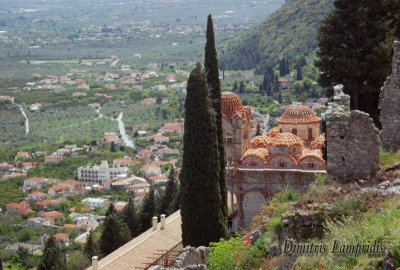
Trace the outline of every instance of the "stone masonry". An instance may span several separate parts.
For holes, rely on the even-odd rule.
[[[379,169],[379,151],[380,144],[379,131],[375,126],[372,120],[367,113],[356,110],[350,111],[350,96],[343,93],[343,85],[338,85],[334,87],[334,102],[329,103],[326,115],[327,137],[326,135],[327,147],[327,169],[328,175],[338,178],[342,178],[348,180],[367,178],[374,176]]]
[[[380,113],[380,120],[382,125],[381,138],[383,147],[387,150],[391,149],[396,151],[400,149],[400,79],[400,42],[395,40],[394,45],[394,53],[392,65],[392,74],[386,80],[381,90],[380,97],[379,105]]]

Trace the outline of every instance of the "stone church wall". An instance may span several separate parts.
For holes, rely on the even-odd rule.
[[[381,90],[380,97],[379,105],[380,113],[380,119],[382,126],[382,130],[380,135],[382,142],[383,147],[387,150],[394,150],[396,151],[400,149],[400,42],[396,41],[394,44],[394,53],[392,65],[392,74],[386,80]]]
[[[380,144],[379,131],[375,126],[369,114],[356,110],[350,112],[350,97],[343,93],[343,86],[339,85],[334,88],[334,102],[330,103],[326,113],[327,127],[327,133],[326,137],[327,143],[327,169],[328,175],[349,180],[367,178],[374,176],[379,169],[379,148]]]

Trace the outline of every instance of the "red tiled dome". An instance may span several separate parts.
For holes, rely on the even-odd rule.
[[[271,138],[266,136],[256,136],[252,141],[251,143],[254,148],[265,148],[270,144]]]
[[[225,117],[230,120],[231,120],[235,113],[241,112],[245,111],[242,103],[239,97],[235,94],[231,92],[223,92],[221,93],[222,107],[222,112]]]
[[[280,133],[274,137],[271,141],[271,143],[274,147],[279,146],[283,146],[290,147],[296,145],[303,145],[304,143],[299,137],[291,133]]]
[[[272,138],[279,134],[279,128],[277,127],[275,127],[271,129],[266,133],[266,136],[270,137],[271,138]]]
[[[259,158],[264,162],[266,162],[267,159],[269,154],[267,149],[261,148],[257,148],[259,149],[248,149],[243,156],[242,159],[243,160],[248,157],[255,157]]]
[[[311,142],[311,145],[313,150],[316,149],[321,149],[324,145],[325,147],[325,134],[326,133],[322,134],[317,138]]]
[[[307,106],[301,105],[295,105],[297,106],[292,106],[284,112],[282,116],[281,117],[277,119],[278,124],[301,124],[319,122],[322,120],[320,117],[316,116],[312,109]]]

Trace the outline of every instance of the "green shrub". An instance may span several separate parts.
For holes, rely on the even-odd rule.
[[[283,225],[281,217],[277,216],[279,217],[273,217],[269,222],[269,229],[277,239],[279,239],[282,231],[283,229]]]
[[[210,253],[206,263],[207,263],[208,269],[213,270],[228,270],[243,269],[242,266],[249,247],[246,247],[244,242],[239,239],[238,237],[227,240],[222,239],[218,242],[209,243]]]

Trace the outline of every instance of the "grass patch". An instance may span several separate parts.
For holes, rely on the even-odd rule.
[[[356,256],[354,251],[346,254],[336,254],[332,253],[334,241],[338,241],[339,245],[344,244],[357,245],[358,243],[362,245],[373,244],[375,240],[380,245],[390,250],[392,254],[391,260],[395,263],[395,268],[400,266],[400,228],[398,225],[400,222],[400,209],[396,206],[400,203],[400,198],[393,198],[380,204],[385,210],[377,214],[373,209],[357,217],[352,216],[346,217],[341,221],[328,222],[326,227],[327,231],[322,241],[327,247],[327,253],[313,256],[303,256],[299,257],[293,269],[377,269],[382,267],[383,253],[371,254],[359,254]]]
[[[386,151],[385,149],[381,148],[380,151],[380,165],[386,169],[387,168],[389,168],[395,165],[400,163],[400,151],[395,152],[391,151]]]

